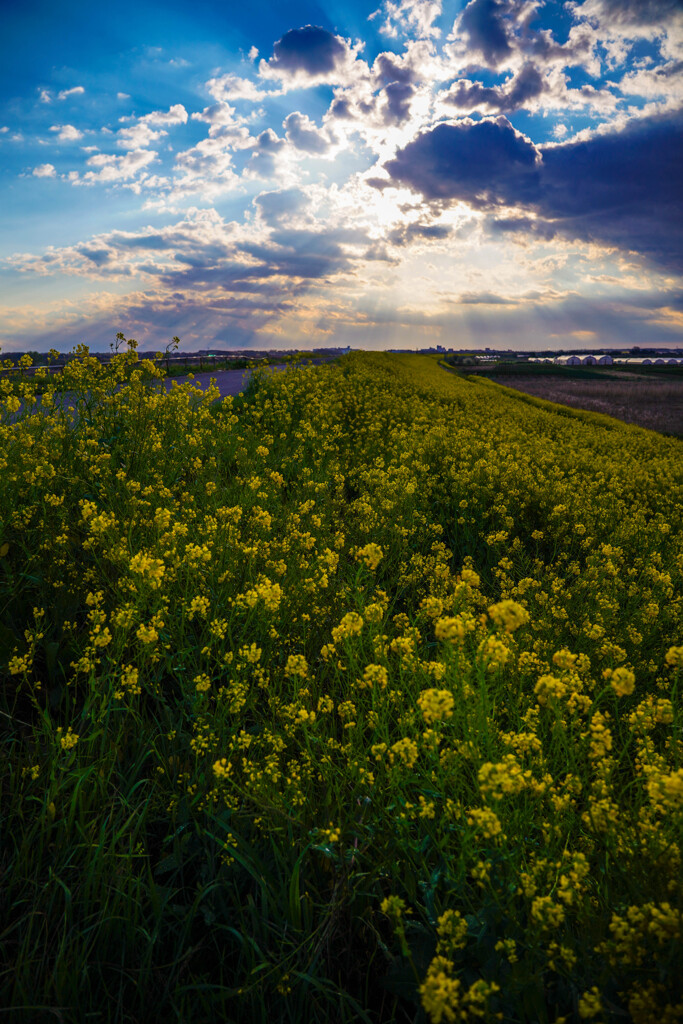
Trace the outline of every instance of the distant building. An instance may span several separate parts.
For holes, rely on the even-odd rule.
[[[554,362],[559,365],[574,366],[581,365],[581,360],[579,356],[575,355],[563,355],[555,358]]]

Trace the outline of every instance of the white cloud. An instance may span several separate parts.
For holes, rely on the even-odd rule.
[[[51,177],[56,177],[56,172],[55,167],[49,163],[44,163],[33,168],[32,175],[40,178]]]
[[[134,177],[157,157],[156,151],[143,150],[134,150],[121,156],[105,154],[97,154],[87,159],[87,166],[96,169],[87,172],[78,179],[78,183],[89,185],[97,183],[105,183],[125,181]]]
[[[123,92],[117,92],[116,96],[118,100],[125,100],[130,99],[130,94],[127,94]]]
[[[49,130],[52,132],[58,132],[58,141],[76,141],[83,138],[83,133],[72,125],[52,125]]]
[[[261,90],[251,81],[231,73],[212,78],[205,84],[211,96],[219,102],[226,102],[241,99],[258,101],[262,99],[269,94]]]
[[[287,141],[298,150],[314,155],[321,155],[326,153],[336,139],[330,137],[330,133],[326,130],[321,131],[309,117],[296,110],[288,115],[283,122],[283,127],[285,128]]]
[[[9,130],[10,129],[6,126],[2,126],[1,128],[0,126],[0,134],[3,134],[8,132]]]
[[[52,102],[52,96],[48,89],[41,89],[39,95],[40,102],[48,104]]]
[[[154,130],[144,123],[139,123],[129,127],[121,129],[117,132],[117,140],[116,144],[121,148],[133,150],[148,148],[151,143],[156,141],[167,134],[164,130]]]
[[[252,46],[249,51],[248,55],[248,59],[253,62],[258,58],[259,53],[258,49],[254,46]]]
[[[167,125],[169,126],[183,124],[187,122],[188,116],[186,109],[182,104],[175,104],[170,107],[168,111],[155,111],[140,118],[140,122],[153,125]]]
[[[63,90],[58,93],[58,99],[63,100],[71,96],[84,94],[85,90],[83,86],[77,86],[66,90]]]
[[[383,4],[369,16],[369,21],[381,15],[385,18],[379,30],[391,38],[396,38],[401,34],[409,34],[422,38],[439,35],[439,29],[434,26],[434,22],[441,13],[442,7],[441,0],[384,0]]]
[[[186,123],[188,119],[187,111],[182,104],[175,104],[166,111],[155,111],[141,117],[131,126],[121,129],[117,133],[117,147],[135,150],[146,149],[151,144],[167,134],[163,126],[175,126]],[[119,120],[129,120],[129,118],[122,118]]]
[[[226,103],[219,102],[191,115],[193,120],[209,123],[209,138],[215,138],[219,137],[229,140],[229,145],[235,149],[247,148],[254,143],[248,130],[245,126],[245,118],[236,115],[235,108]]]

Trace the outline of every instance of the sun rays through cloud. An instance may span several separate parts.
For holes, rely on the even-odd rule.
[[[0,133],[3,228],[0,244],[0,344],[7,350],[85,344],[104,350],[120,328],[151,349],[178,333],[186,348],[287,348],[334,344],[373,348],[433,345],[535,349],[574,345],[674,345],[683,341],[683,187],[683,7],[673,0],[468,0],[387,0],[327,8],[311,3],[233,11],[204,0],[183,11],[124,1],[113,38],[110,12],[72,1],[58,17],[46,7],[31,23],[36,45],[26,48],[29,15],[15,9],[7,23],[10,57],[4,70]],[[53,63],[56,44],[64,63]]]

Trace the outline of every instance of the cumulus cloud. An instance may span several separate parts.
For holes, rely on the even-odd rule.
[[[504,18],[508,5],[502,0],[470,0],[460,19],[459,28],[467,37],[470,49],[480,53],[488,64],[495,67],[513,53],[512,48],[508,39]]]
[[[148,148],[151,144],[167,134],[166,127],[176,126],[187,122],[188,116],[186,109],[182,104],[175,104],[170,107],[168,111],[154,111],[136,119],[131,126],[120,129],[117,133],[117,145],[121,148],[136,150]],[[126,117],[120,120],[128,120]]]
[[[286,146],[286,141],[278,137],[272,129],[266,129],[257,136],[252,155],[248,162],[244,173],[248,177],[253,177],[267,180],[275,177],[279,168],[278,157],[285,154]]]
[[[540,152],[532,142],[513,127],[503,115],[494,120],[487,119],[476,122],[468,118],[458,122],[442,123],[421,133],[384,165],[393,182],[408,186],[430,200],[461,200],[475,207],[485,207],[522,200],[523,196],[535,196],[538,190]]]
[[[175,167],[181,177],[173,184],[176,196],[186,193],[197,193],[201,191],[213,195],[226,189],[239,187],[239,179],[234,170],[230,142],[222,137],[211,137],[202,140],[193,147],[176,155]]]
[[[262,59],[259,65],[259,72],[262,78],[279,80],[290,87],[317,84],[324,82],[333,83],[347,80],[361,44],[355,47],[348,41],[318,26],[308,25],[302,28],[290,30],[273,45],[273,56],[267,61]]]
[[[248,79],[231,73],[218,77],[212,77],[207,83],[207,88],[210,94],[219,102],[224,103],[241,99],[251,101],[259,101],[269,93],[259,89],[255,83]]]
[[[440,98],[443,103],[453,106],[464,113],[478,109],[488,112],[511,113],[516,110],[529,105],[549,90],[548,81],[535,65],[529,62],[524,64],[520,71],[502,86],[485,86],[479,82],[462,79],[453,84]]]
[[[97,183],[112,183],[130,180],[157,158],[157,154],[153,151],[145,150],[134,150],[120,156],[105,154],[97,154],[89,158],[86,162],[88,167],[93,168],[75,179],[75,183],[89,185],[93,185]]]
[[[56,177],[56,168],[50,163],[44,163],[33,168],[32,175],[40,178],[51,177]]]
[[[52,125],[49,130],[58,133],[58,140],[62,142],[67,141],[76,141],[83,138],[83,132],[71,125]]]
[[[680,169],[683,164],[683,115],[676,115],[633,122],[621,131],[598,135],[587,141],[543,148],[542,190],[536,205],[539,213],[566,235],[602,242],[642,253],[659,264],[683,271],[683,248],[680,237],[680,225],[683,221],[683,191],[680,186]]]
[[[305,114],[295,111],[287,116],[283,123],[287,140],[297,149],[313,155],[321,155],[326,153],[330,148],[332,141],[327,133],[321,131]]]
[[[503,118],[442,124],[420,134],[385,165],[391,181],[409,187],[431,201],[448,202],[463,201],[472,206],[492,210],[497,206],[526,207],[535,214],[535,220],[525,216],[497,219],[498,230],[538,231],[541,235],[559,234],[641,253],[657,263],[683,272],[683,256],[679,226],[683,219],[683,194],[678,181],[683,161],[683,115],[636,121],[622,130],[597,135],[588,140],[536,147]]]
[[[441,0],[384,0],[383,4],[369,16],[369,20],[382,16],[383,20],[380,27],[380,31],[391,38],[396,38],[400,35],[413,35],[419,38],[427,38],[438,34],[438,30],[433,23],[440,17],[442,7]]]
[[[304,193],[298,188],[288,189],[264,192],[260,193],[253,201],[259,211],[260,217],[269,226],[277,225],[283,218],[287,218],[301,210],[306,200]]]

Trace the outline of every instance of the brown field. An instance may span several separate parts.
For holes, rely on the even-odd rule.
[[[683,380],[656,380],[639,376],[627,382],[610,377],[603,381],[595,380],[561,379],[551,376],[526,377],[515,375],[501,375],[493,378],[497,383],[557,403],[606,414],[630,423],[664,433],[683,436]]]

